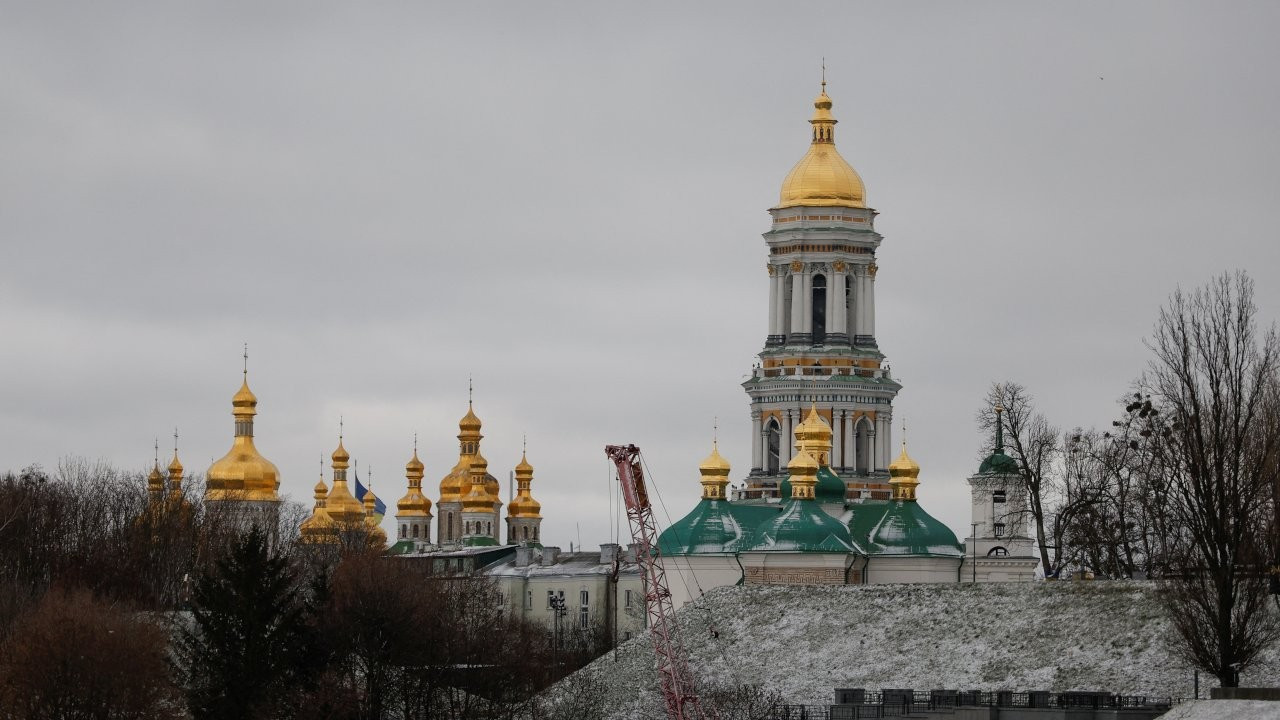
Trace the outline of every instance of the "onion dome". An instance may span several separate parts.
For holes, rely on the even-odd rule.
[[[713,452],[698,466],[701,477],[702,495],[703,500],[725,500],[725,489],[729,481],[728,477],[731,471],[730,463],[718,453],[718,443],[713,442]]]
[[[470,401],[466,415],[459,422],[459,439],[465,438],[479,440],[482,423],[474,411]]]
[[[147,477],[147,486],[148,492],[153,500],[160,500],[164,492],[164,479],[158,464],[158,459]]]
[[[797,426],[794,432],[794,440],[797,451],[808,452],[822,466],[828,466],[833,442],[833,432],[831,427],[816,409],[816,403],[812,403],[810,411],[803,421]]]
[[[336,542],[336,527],[326,508],[328,489],[322,478],[314,487],[314,504],[313,513],[300,525],[300,532],[303,542],[312,543]]]
[[[339,445],[332,455],[333,485],[325,502],[325,511],[338,524],[345,527],[355,527],[364,522],[365,508],[351,493],[347,484],[347,471],[349,467],[349,454],[345,449],[340,438]]]
[[[387,540],[385,532],[381,527],[377,513],[376,506],[378,499],[370,487],[364,494],[363,503],[365,522],[370,534],[369,545],[377,547],[384,547]]]
[[[462,498],[462,508],[464,512],[477,512],[492,513],[495,499],[486,490],[484,483],[476,483],[471,486],[470,492]]]
[[[759,525],[749,547],[742,548],[747,551],[840,553],[861,552],[852,540],[847,527],[838,520],[825,512],[814,501],[814,486],[817,482],[818,464],[807,452],[799,452],[788,465],[792,490],[791,498],[776,516]]]
[[[807,452],[802,451],[797,453],[787,465],[791,489],[790,500],[814,500],[814,488],[817,482],[818,462]]]
[[[231,450],[209,468],[206,480],[206,500],[213,501],[236,500],[278,502],[279,472],[275,465],[262,456],[253,443],[253,419],[256,414],[257,397],[248,389],[247,376],[233,399],[233,415],[235,419],[235,436]]]
[[[821,92],[814,102],[815,112],[810,121],[812,128],[812,141],[808,151],[789,173],[783,183],[777,208],[799,207],[827,207],[831,206],[865,208],[865,188],[859,175],[839,154],[834,145],[834,128],[837,122],[831,113],[832,102],[825,92],[825,81]]]
[[[899,457],[889,465],[890,483],[892,490],[892,499],[896,500],[916,502],[916,488],[920,484],[918,478],[920,471],[920,467],[907,453],[905,439]]]
[[[408,481],[408,490],[405,496],[397,502],[397,517],[431,517],[431,502],[421,491],[421,485],[424,474],[424,465],[419,459],[415,448],[412,458],[406,465],[406,477]]]
[[[179,459],[176,447],[172,461],[168,466],[169,479],[171,484],[176,480],[180,486],[183,476],[184,468]]]
[[[515,468],[515,476],[517,484],[517,494],[508,507],[508,516],[515,518],[540,518],[540,503],[531,496],[531,487],[534,469],[527,461],[527,455],[522,454],[522,460]]]
[[[979,468],[979,474],[996,475],[1017,475],[1021,473],[1018,463],[1005,453],[1003,442],[1003,424],[1002,419],[1003,407],[996,407],[996,431],[995,446],[991,455],[984,459]]]
[[[932,516],[917,502],[870,501],[856,506],[849,525],[851,536],[857,541],[863,543],[870,553],[881,555],[899,555],[960,558],[964,551],[952,530]]]

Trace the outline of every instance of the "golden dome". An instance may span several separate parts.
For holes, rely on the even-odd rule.
[[[349,527],[354,527],[363,522],[365,515],[365,508],[351,493],[347,485],[346,475],[349,457],[340,438],[339,447],[332,453],[333,485],[325,501],[325,511],[336,523]]]
[[[818,412],[816,408],[816,403],[811,403],[811,408],[807,416],[794,430],[795,448],[799,451],[809,452],[820,466],[829,465],[829,458],[833,440],[832,428]]]
[[[865,188],[859,175],[839,154],[834,145],[834,127],[837,122],[831,114],[831,99],[825,94],[825,88],[814,101],[815,111],[810,122],[812,126],[812,142],[808,151],[789,173],[783,183],[777,208],[798,207],[865,207]]]
[[[725,499],[725,488],[728,483],[728,476],[732,470],[730,464],[718,451],[718,443],[713,442],[713,452],[700,464],[699,469],[701,477],[700,481],[703,489],[702,498],[716,500]]]
[[[318,501],[323,501],[327,498],[328,488],[323,479],[320,479],[314,487],[314,499]]]
[[[797,452],[787,466],[789,473],[789,482],[791,486],[791,499],[810,500],[814,499],[814,489],[817,482],[817,474],[820,466],[816,459],[806,451],[802,450]]]
[[[168,471],[171,479],[176,478],[180,480],[183,476],[184,468],[179,459],[177,451],[175,448],[175,453],[172,461],[168,466]]]
[[[533,467],[528,463],[526,455],[522,455],[522,460],[515,468],[515,474],[518,487],[517,495],[512,500],[508,507],[508,516],[518,518],[540,518],[540,503],[531,496],[531,484],[533,477]]]
[[[459,422],[460,437],[464,436],[471,437],[479,434],[482,426],[480,419],[474,413],[471,403],[469,403],[468,410],[465,416]]]
[[[470,492],[462,499],[462,508],[464,512],[485,512],[489,513],[493,512],[494,499],[486,490],[484,483],[476,483],[472,485]]]
[[[816,476],[819,465],[813,457],[808,452],[799,451],[786,466],[792,475],[800,474],[805,475]]]
[[[157,461],[154,465],[147,478],[148,492],[155,496],[159,496],[163,493],[164,487],[164,479],[162,475]]]
[[[920,467],[907,453],[905,439],[902,444],[902,449],[898,458],[889,465],[890,483],[894,500],[916,500],[916,487],[920,484],[918,478],[920,471]]]
[[[397,517],[413,516],[418,517],[430,517],[431,502],[421,491],[421,484],[424,474],[424,466],[418,457],[415,449],[413,456],[406,466],[406,476],[408,480],[408,489],[406,495],[397,502]]]
[[[256,413],[257,399],[249,389],[246,378],[240,389],[233,398],[233,414],[236,418],[233,445],[226,455],[214,463],[207,472],[205,499],[212,501],[234,500],[278,502],[279,472],[275,465],[261,455],[254,444],[253,433],[253,417]]]
[[[345,449],[341,438],[338,446],[331,456],[335,469],[338,469],[339,464],[341,464],[341,469],[345,469],[349,467],[349,454]]]
[[[329,542],[336,542],[336,532],[335,525],[325,508],[328,489],[322,478],[314,487],[314,498],[315,502],[312,515],[302,522],[300,529],[303,541],[308,543]]]
[[[469,475],[470,456],[462,456],[450,472],[440,482],[440,503],[461,502],[464,482]]]

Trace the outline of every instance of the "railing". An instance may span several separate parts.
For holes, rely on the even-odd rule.
[[[907,689],[884,689],[880,691],[851,690],[837,690],[837,698],[848,701],[831,705],[784,705],[777,708],[768,717],[772,720],[862,720],[866,718],[895,718],[932,711],[964,707],[1101,709],[1145,709],[1153,711],[1153,717],[1182,701],[1176,697],[1125,696],[1101,692],[1056,692],[1040,691],[1018,692],[1004,691],[990,692],[945,690],[915,691]]]

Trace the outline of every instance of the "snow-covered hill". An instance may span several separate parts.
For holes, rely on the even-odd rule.
[[[1130,695],[1191,697],[1194,671],[1174,654],[1168,642],[1172,631],[1156,602],[1152,584],[1130,582],[1041,582],[1022,584],[883,585],[822,587],[743,586],[719,588],[679,612],[692,668],[701,687],[757,684],[780,691],[789,703],[827,704],[835,687],[1012,690],[1101,690]],[[646,635],[597,660],[565,683],[600,694],[615,718],[661,716],[651,649]],[[1262,665],[1243,675],[1242,684],[1276,677],[1280,656],[1272,652]],[[1202,697],[1217,682],[1201,675]]]

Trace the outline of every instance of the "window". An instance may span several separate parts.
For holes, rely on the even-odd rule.
[[[781,444],[780,433],[780,429],[776,418],[770,418],[766,430],[766,436],[765,440],[766,448],[766,470],[770,475],[774,475],[778,474],[781,466],[780,457],[780,448]]]
[[[633,590],[627,589],[624,596],[624,607],[629,608],[633,608]]]
[[[997,546],[993,548],[988,552],[987,557],[1008,557],[1008,552],[1006,548]]]
[[[1004,535],[1006,527],[1004,522],[997,522],[993,524],[994,536],[997,537],[1001,537]]]
[[[547,590],[547,603],[546,608],[550,609],[554,607],[555,591]]]
[[[420,526],[415,523],[412,527],[412,536],[416,539],[420,537]]]
[[[632,639],[633,635],[631,631],[624,631],[624,638],[623,636],[624,641],[626,641]]]
[[[529,537],[528,526],[524,526],[522,530],[523,540],[527,541]]]
[[[407,529],[406,525],[402,524],[400,527],[400,537],[402,538],[406,537],[407,533]]]
[[[589,626],[589,594],[587,590],[580,590],[580,597],[579,627],[586,630]]]
[[[814,275],[812,279],[811,302],[812,309],[811,324],[812,339],[815,344],[824,341],[826,333],[826,278],[822,275]]]
[[[993,503],[998,504],[1002,504],[1006,502],[1006,490],[997,490],[993,492],[992,499]]]
[[[525,605],[525,609],[532,609],[533,605],[533,593],[531,590],[526,593]]]

